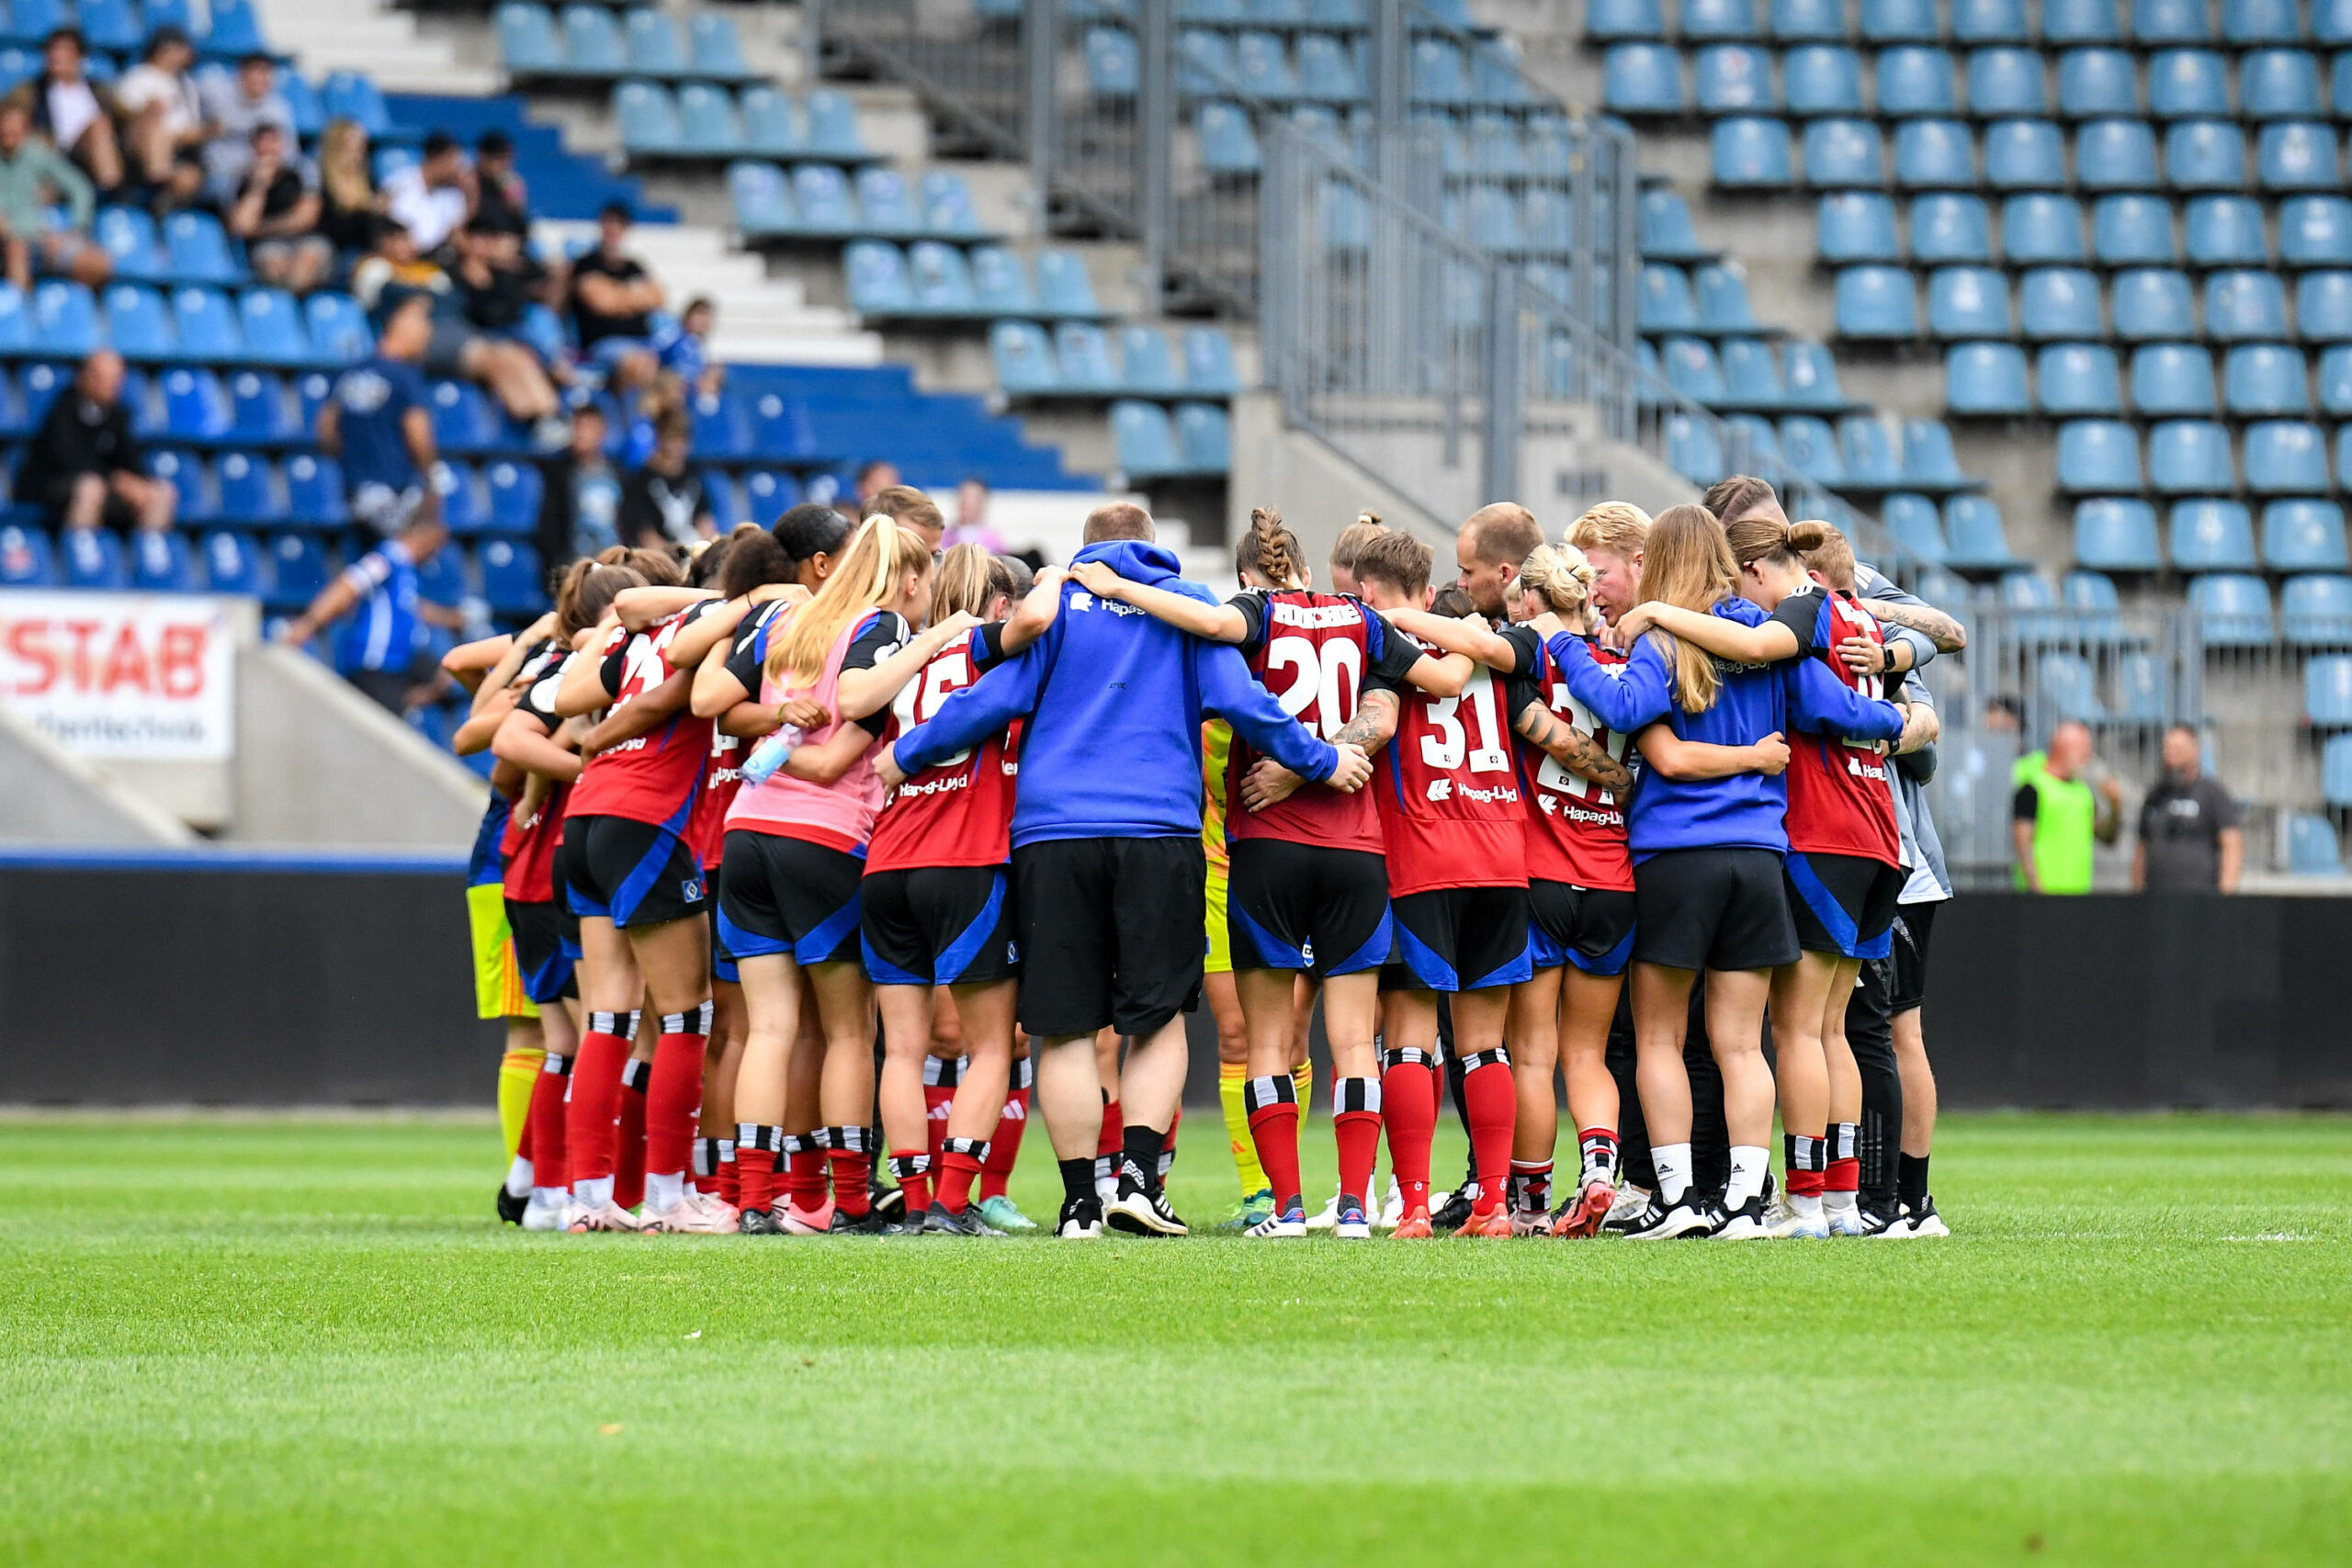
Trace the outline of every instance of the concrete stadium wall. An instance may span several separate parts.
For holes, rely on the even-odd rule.
[[[164,845],[190,843],[195,836],[178,818],[119,780],[110,769],[66,750],[28,720],[8,708],[0,706],[0,841],[108,845]]]

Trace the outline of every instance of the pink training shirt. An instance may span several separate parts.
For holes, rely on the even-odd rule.
[[[829,784],[814,784],[778,771],[763,784],[742,784],[727,813],[725,828],[807,840],[854,854],[862,852],[868,842],[887,792],[872,763],[883,738],[876,735],[844,775]],[[794,695],[808,696],[836,716],[830,726],[805,733],[803,746],[829,741],[842,725],[857,722],[839,716],[838,688],[844,656],[873,615],[870,611],[855,617],[832,643],[820,675],[813,687],[798,688],[781,683],[772,676],[763,676],[761,701],[773,706]],[[771,639],[786,635],[790,610],[768,631]]]

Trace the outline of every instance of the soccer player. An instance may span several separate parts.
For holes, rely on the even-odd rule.
[[[1866,739],[1893,739],[1902,732],[1902,716],[1890,705],[1861,700],[1812,660],[1792,663],[1793,681],[1770,669],[1724,666],[1696,644],[1651,631],[1615,672],[1597,664],[1580,640],[1561,636],[1549,645],[1577,698],[1613,731],[1634,733],[1653,773],[1634,795],[1627,819],[1636,892],[1634,1004],[1640,1092],[1660,1185],[1637,1238],[1660,1239],[1702,1232],[1736,1240],[1770,1235],[1762,1199],[1775,1089],[1759,1042],[1771,971],[1798,959],[1796,934],[1781,884],[1786,794],[1774,764],[1785,765],[1787,716]],[[1657,517],[1645,538],[1640,599],[1759,625],[1766,613],[1736,594],[1739,573],[1720,524],[1702,506],[1677,506]],[[1732,1167],[1723,1204],[1691,1192],[1690,1086],[1680,1059],[1691,981],[1707,971],[1707,1033],[1723,1073]],[[1719,750],[1695,761],[1677,750],[1690,740],[1728,750],[1741,761],[1726,763]]]
[[[1634,886],[1622,807],[1634,779],[1623,762],[1629,738],[1612,734],[1576,701],[1545,646],[1549,635],[1574,634],[1604,667],[1623,660],[1600,644],[1589,601],[1596,574],[1576,546],[1538,546],[1503,578],[1511,622],[1498,634],[1411,612],[1394,612],[1399,627],[1533,684],[1543,714],[1521,711],[1516,768],[1526,803],[1523,818],[1532,914],[1528,942],[1533,972],[1512,994],[1508,1030],[1518,1096],[1511,1161],[1511,1224],[1516,1235],[1594,1235],[1612,1203],[1618,1170],[1618,1090],[1605,1062],[1606,1044],[1634,937]],[[1554,1075],[1563,1068],[1579,1138],[1579,1179],[1555,1215],[1547,1210],[1558,1123]],[[1524,728],[1539,722],[1566,731],[1548,746],[1525,741]]]
[[[1182,1013],[1195,1004],[1202,976],[1205,867],[1201,845],[1200,725],[1204,712],[1227,717],[1239,737],[1310,780],[1353,790],[1370,775],[1369,761],[1353,747],[1335,748],[1299,727],[1250,677],[1240,657],[1066,581],[1057,618],[1038,642],[954,696],[886,751],[881,772],[894,784],[1026,716],[1012,839],[1016,930],[1025,968],[1018,1020],[1034,1040],[1037,1090],[1066,1189],[1056,1234],[1075,1239],[1099,1235],[1106,1215],[1091,1170],[1104,1108],[1093,1040],[1106,1025],[1136,1041],[1120,1073],[1123,1152],[1118,1189],[1108,1206],[1119,1229],[1180,1236],[1187,1229],[1165,1199],[1158,1167],[1181,1100],[1187,1053]],[[1182,582],[1176,555],[1155,545],[1150,515],[1132,503],[1112,502],[1090,513],[1076,565],[1102,560],[1126,580],[1204,598],[1207,591]]]
[[[907,1197],[906,1231],[970,1236],[1002,1235],[973,1212],[971,1197],[1010,1093],[1019,959],[1009,895],[1010,829],[1018,765],[1017,725],[896,786],[880,810],[867,855],[862,895],[862,953],[881,1013],[886,1052],[880,1080],[880,1118],[894,1176]],[[965,622],[970,632],[945,643],[898,694],[892,716],[903,729],[921,724],[954,694],[1035,639],[1058,606],[1058,574],[1052,574],[1012,622],[1012,574],[978,545],[964,545],[948,553],[938,569],[930,614],[944,623]],[[935,998],[943,987],[951,993],[962,1055],[937,1169],[933,1170],[922,1077],[934,1037]]]
[[[969,615],[948,617],[918,635],[912,628],[929,615],[935,566],[919,536],[884,516],[862,523],[839,565],[810,601],[781,611],[763,630],[759,701],[775,714],[789,699],[806,699],[824,715],[820,724],[786,728],[762,743],[782,745],[786,756],[764,777],[747,775],[727,816],[718,934],[738,964],[751,1021],[736,1087],[738,1179],[744,1234],[786,1234],[787,1215],[775,1213],[774,1184],[777,1156],[808,1151],[785,1147],[788,1062],[799,1027],[804,989],[814,993],[823,1039],[819,1145],[832,1179],[833,1233],[882,1235],[898,1227],[871,1200],[875,1017],[873,990],[860,961],[860,896],[865,857],[885,792],[872,758],[891,720],[890,703],[941,649],[976,624]]]

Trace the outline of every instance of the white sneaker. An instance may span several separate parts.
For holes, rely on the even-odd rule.
[[[645,1228],[636,1215],[619,1206],[608,1198],[594,1205],[574,1202],[567,1212],[564,1229],[574,1234],[594,1232],[639,1233]]]
[[[1709,1232],[1715,1228],[1715,1218],[1710,1212],[1710,1206],[1693,1195],[1686,1194],[1685,1200],[1672,1205],[1666,1205],[1662,1199],[1644,1198],[1645,1210],[1640,1226],[1626,1233],[1630,1239],[1646,1241],[1674,1239]]]
[[[1767,1213],[1761,1196],[1752,1197],[1736,1209],[1716,1209],[1714,1214],[1717,1221],[1713,1229],[1713,1239],[1734,1241],[1770,1239],[1776,1235],[1767,1223]]]
[[[740,1211],[716,1194],[689,1189],[688,1201],[714,1219],[723,1222],[723,1228],[729,1232],[734,1231],[740,1219]]]
[[[1300,1208],[1294,1208],[1284,1212],[1273,1213],[1247,1228],[1243,1234],[1249,1237],[1263,1239],[1303,1239],[1308,1235],[1309,1223]]]
[[[1378,1227],[1385,1231],[1394,1231],[1403,1218],[1404,1205],[1400,1186],[1393,1176],[1379,1214]]]
[[[1312,1232],[1331,1231],[1337,1226],[1341,1194],[1336,1192],[1321,1211],[1305,1220],[1306,1228]]]
[[[1869,1232],[1858,1204],[1851,1194],[1841,1194],[1848,1200],[1841,1205],[1835,1205],[1825,1199],[1824,1213],[1829,1235],[1844,1237],[1862,1236]]]
[[[729,1217],[723,1221],[689,1195],[668,1208],[657,1210],[649,1206],[639,1217],[640,1229],[650,1234],[694,1234],[704,1235],[734,1234],[737,1226],[730,1209],[727,1211]]]
[[[1766,1209],[1763,1224],[1772,1237],[1782,1239],[1826,1239],[1831,1233],[1825,1214],[1820,1210],[1802,1211],[1783,1192]]]
[[[1929,1195],[1919,1207],[1908,1210],[1883,1234],[1890,1237],[1904,1239],[1949,1237],[1951,1234],[1934,1207],[1933,1198]]]
[[[568,1200],[544,1204],[539,1202],[536,1190],[532,1200],[526,1208],[519,1224],[524,1231],[558,1232],[565,1228],[571,1205]]]
[[[1614,1201],[1602,1222],[1601,1234],[1625,1235],[1642,1227],[1641,1224],[1650,1208],[1652,1194],[1630,1184],[1619,1187]]]

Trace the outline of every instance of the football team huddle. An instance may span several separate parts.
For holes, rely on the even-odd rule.
[[[1430,544],[1366,514],[1340,533],[1322,581],[1279,515],[1261,509],[1238,547],[1230,598],[1187,581],[1137,505],[1100,506],[1066,570],[940,545],[941,514],[919,491],[884,491],[859,525],[810,504],[677,557],[620,547],[571,567],[540,623],[449,655],[476,696],[458,745],[495,756],[473,900],[484,1014],[508,1019],[506,1218],[538,1231],[993,1235],[1036,1230],[1006,1187],[1032,1109],[1043,1116],[1063,1182],[1055,1235],[1187,1235],[1167,1195],[1189,1057],[1185,1016],[1209,1001],[1240,1200],[1224,1226],[1252,1237],[1944,1235],[1927,1182],[1935,1096],[1918,1023],[1931,914],[1951,891],[1923,797],[1938,723],[1918,667],[1962,642],[1956,624],[1859,563],[1837,528],[1787,519],[1767,483],[1739,477],[1654,518],[1621,502],[1589,509],[1555,543],[1521,505],[1484,506],[1458,529],[1455,581],[1441,589]],[[1326,1042],[1338,1190],[1310,1215],[1299,1154],[1315,1021]],[[1469,1168],[1451,1190],[1432,1186],[1431,1145],[1449,1098],[1467,1136]],[[1562,1091],[1577,1135],[1574,1178],[1554,1182]]]

